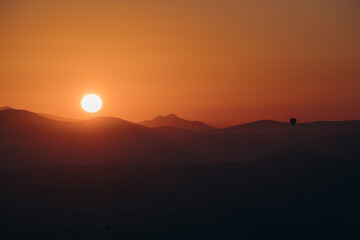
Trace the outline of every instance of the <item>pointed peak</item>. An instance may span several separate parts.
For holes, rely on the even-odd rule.
[[[8,109],[13,109],[9,106],[1,106],[0,109],[0,111]]]
[[[168,118],[178,118],[178,116],[174,114],[170,114],[164,117]]]
[[[170,115],[161,115],[157,116],[152,120],[171,120],[180,119],[177,115],[173,114],[168,114]]]
[[[198,121],[190,121],[177,116],[178,115],[172,114],[168,114],[170,115],[162,115],[158,116],[151,120],[147,120],[139,123],[142,125],[150,127],[169,127],[169,126],[192,131],[207,131],[216,129],[202,122]]]

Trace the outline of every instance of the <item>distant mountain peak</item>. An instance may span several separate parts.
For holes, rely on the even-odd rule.
[[[182,119],[178,117],[178,116],[174,114],[170,114],[168,115],[161,115],[157,116],[151,120],[160,119]]]
[[[173,119],[179,118],[177,115],[173,114],[170,114],[164,117],[169,118],[175,118]]]
[[[8,109],[13,109],[9,106],[2,106],[1,108],[0,106],[0,111]]]
[[[156,117],[151,120],[148,120],[140,122],[139,124],[149,127],[155,128],[162,127],[174,127],[186,130],[193,131],[205,131],[214,130],[215,128],[204,123],[199,121],[191,121],[181,118],[174,114],[168,114],[170,115],[163,116],[161,115]]]

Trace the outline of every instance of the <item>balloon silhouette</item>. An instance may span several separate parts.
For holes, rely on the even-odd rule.
[[[290,119],[290,123],[293,127],[295,125],[297,120],[295,119],[297,118],[292,118]]]

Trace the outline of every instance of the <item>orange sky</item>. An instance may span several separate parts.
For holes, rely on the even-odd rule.
[[[266,118],[286,121],[291,115],[302,121],[360,119],[360,2],[356,0],[130,0],[1,0],[0,8],[0,104],[72,118],[86,118],[90,116],[109,115],[133,121],[148,119],[160,114],[174,113],[185,118],[205,121],[216,126],[224,126]],[[103,109],[94,115],[84,112],[80,105],[81,98],[88,93],[97,93],[103,100]]]

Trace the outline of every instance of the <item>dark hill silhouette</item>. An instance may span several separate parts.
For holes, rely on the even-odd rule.
[[[204,123],[199,121],[192,121],[186,120],[177,116],[173,114],[169,114],[171,115],[163,116],[158,116],[151,120],[148,120],[140,122],[139,124],[149,127],[155,128],[160,127],[170,126],[179,128],[191,131],[208,131],[217,129]]]
[[[165,134],[169,136],[171,136],[175,138],[179,138],[192,135],[197,134],[197,132],[191,131],[185,129],[169,126],[165,126],[163,127],[159,127],[155,128],[156,130]]]
[[[54,120],[58,121],[73,122],[82,121],[82,119],[74,119],[63,117],[61,117],[49,114],[41,113],[37,113],[38,115]]]
[[[239,133],[243,134],[247,134],[270,133],[277,133],[286,131],[290,130],[289,125],[289,123],[282,122],[269,120],[259,120],[261,121],[257,121],[243,124],[230,127],[231,128],[226,128],[221,130],[222,133],[235,133],[239,134]]]
[[[1,169],[17,169],[49,165],[86,164],[98,164],[102,162],[122,161],[134,158],[138,160],[156,150],[172,139],[162,132],[117,118],[109,117],[103,117],[86,120],[78,122],[64,122],[52,120],[31,112],[22,110],[7,109],[0,112],[0,152],[2,157],[0,163]]]
[[[56,121],[25,110],[6,109],[0,112],[0,167],[1,171],[12,170],[19,170],[44,166],[100,164],[114,162],[137,164],[186,164],[220,162],[247,162],[274,155],[303,153],[319,156],[343,156],[348,159],[358,155],[360,147],[358,139],[360,135],[360,121],[328,122],[298,123],[293,127],[288,123],[265,120],[224,129],[208,131],[191,131],[173,127],[150,128],[120,119],[111,117],[102,117],[76,122],[70,122]]]
[[[11,108],[10,106],[2,106],[4,107],[0,107],[0,111],[5,110]]]
[[[208,131],[190,131],[173,127],[150,128],[113,117],[101,117],[78,122],[55,121],[24,110],[4,109],[0,114],[0,239],[195,239],[290,239],[339,239],[358,239],[359,229],[360,134],[358,121],[298,123],[293,127],[288,123],[265,120],[224,129]]]
[[[303,123],[297,123],[295,126],[291,127],[290,123],[268,120],[259,120],[261,121],[252,122],[244,124],[238,125],[228,128],[219,130],[219,132],[224,133],[249,134],[286,133],[292,133],[307,135],[317,136],[321,136],[341,134],[351,134],[360,133],[360,120],[344,121],[322,121]]]
[[[72,122],[81,121],[81,119],[74,119],[62,117],[57,116],[49,114],[41,113],[35,113],[41,116],[45,117],[49,119],[59,121]],[[0,107],[0,111],[8,109],[12,109],[15,110],[15,109],[9,106],[2,106],[4,107]]]

